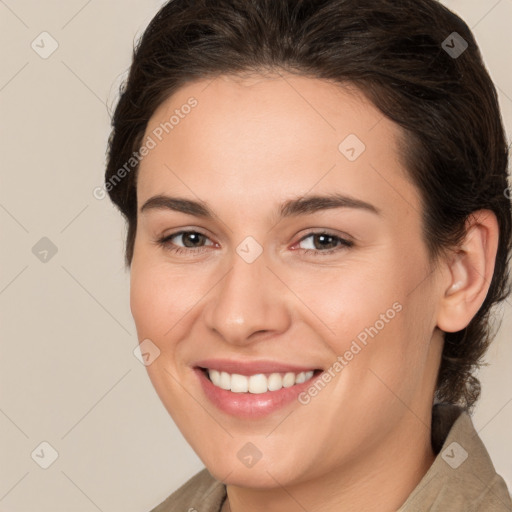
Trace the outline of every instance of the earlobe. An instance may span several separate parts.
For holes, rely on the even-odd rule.
[[[465,328],[476,314],[485,300],[493,275],[498,244],[499,228],[495,214],[487,210],[482,210],[474,213],[466,223],[466,236],[458,250],[447,263],[448,271],[441,290],[442,294],[437,321],[437,327],[446,332],[456,332]]]

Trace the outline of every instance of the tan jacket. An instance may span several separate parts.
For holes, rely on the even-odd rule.
[[[496,473],[490,458],[474,427],[470,415],[457,407],[449,405],[436,405],[433,410],[432,433],[432,446],[437,456],[434,462],[420,482],[397,512],[512,512],[512,502],[505,481]],[[226,486],[213,478],[205,467],[150,512],[219,512],[226,497]]]

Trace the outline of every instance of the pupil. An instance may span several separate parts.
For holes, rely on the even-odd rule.
[[[201,235],[197,233],[190,233],[184,236],[184,245],[188,246],[186,242],[187,240],[195,237],[196,238],[196,242],[198,242]],[[194,247],[193,242],[192,240],[192,244],[191,247]]]
[[[316,235],[318,236],[318,240],[322,241],[326,241],[326,239],[331,239],[332,241],[333,237],[331,235],[319,234],[321,235]],[[320,243],[320,248],[325,248],[326,246],[326,244],[324,244]]]

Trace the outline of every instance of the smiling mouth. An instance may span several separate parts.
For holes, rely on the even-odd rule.
[[[230,373],[213,369],[198,367],[206,377],[215,387],[235,393],[244,393],[261,394],[269,392],[278,391],[284,388],[288,388],[309,381],[322,372],[321,369],[305,371],[297,373],[292,372],[280,373],[260,373],[252,375],[243,375],[234,373]]]

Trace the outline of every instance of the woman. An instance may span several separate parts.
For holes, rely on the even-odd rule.
[[[507,147],[495,92],[471,32],[463,21],[434,0],[197,0],[175,0],[164,5],[142,36],[113,118],[105,187],[128,222],[126,262],[131,272],[131,308],[151,380],[165,407],[206,467],[153,511],[423,511],[512,510],[512,504],[504,480],[496,473],[469,415],[480,393],[474,373],[491,340],[489,321],[491,308],[509,295],[507,266],[511,247],[511,207],[507,192]]]

